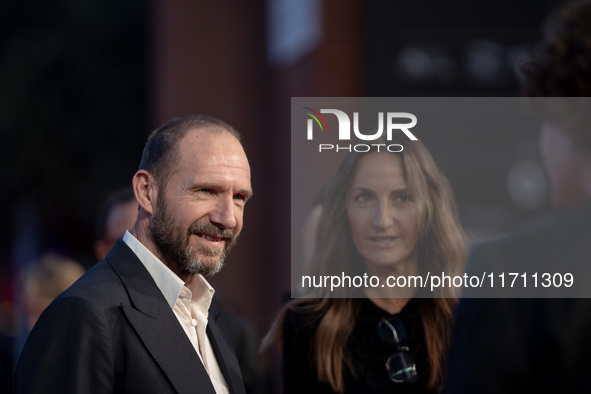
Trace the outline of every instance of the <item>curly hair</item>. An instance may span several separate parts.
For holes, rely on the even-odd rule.
[[[524,95],[532,97],[587,97],[591,95],[591,0],[578,0],[566,4],[554,12],[548,19],[545,25],[543,40],[537,51],[521,64],[520,69],[525,79],[524,90]]]

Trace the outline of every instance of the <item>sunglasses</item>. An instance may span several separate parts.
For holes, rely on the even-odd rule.
[[[397,351],[388,358],[385,365],[389,378],[396,383],[415,383],[417,379],[416,365],[406,345],[406,330],[404,325],[401,320],[392,317],[387,319],[382,317],[377,327],[378,334],[381,340],[387,343],[397,345]]]

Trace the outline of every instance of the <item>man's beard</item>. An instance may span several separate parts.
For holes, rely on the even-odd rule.
[[[175,267],[181,272],[210,276],[220,271],[224,264],[228,252],[236,243],[235,233],[233,229],[222,229],[205,219],[199,220],[191,224],[186,231],[177,225],[173,217],[168,214],[166,202],[163,193],[158,196],[157,209],[150,224],[150,229],[156,246],[165,264],[171,267]],[[210,234],[225,240],[223,249],[200,246],[195,250],[189,243],[190,236],[203,233]]]

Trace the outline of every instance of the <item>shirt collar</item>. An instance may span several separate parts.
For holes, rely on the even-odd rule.
[[[193,280],[187,287],[191,292],[192,297],[192,301],[201,312],[206,316],[208,315],[208,311],[210,307],[213,297],[215,291],[205,278],[200,274],[199,275],[195,275]]]
[[[137,256],[153,278],[157,286],[161,292],[172,309],[185,283],[182,280],[136,238],[127,230],[124,235],[123,240]]]
[[[178,276],[157,257],[127,230],[124,235],[123,240],[136,255],[149,272],[172,310],[185,284]],[[215,290],[200,273],[199,275],[195,275],[193,280],[187,287],[191,292],[191,296],[192,302],[196,302],[199,308],[207,315]]]

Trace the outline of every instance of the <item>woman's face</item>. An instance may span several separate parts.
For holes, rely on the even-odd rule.
[[[375,152],[363,156],[358,162],[351,186],[348,191],[346,205],[347,214],[351,229],[352,238],[357,249],[364,260],[368,269],[380,271],[391,267],[409,262],[416,263],[416,247],[418,240],[418,216],[417,203],[409,193],[400,157],[396,154]]]

